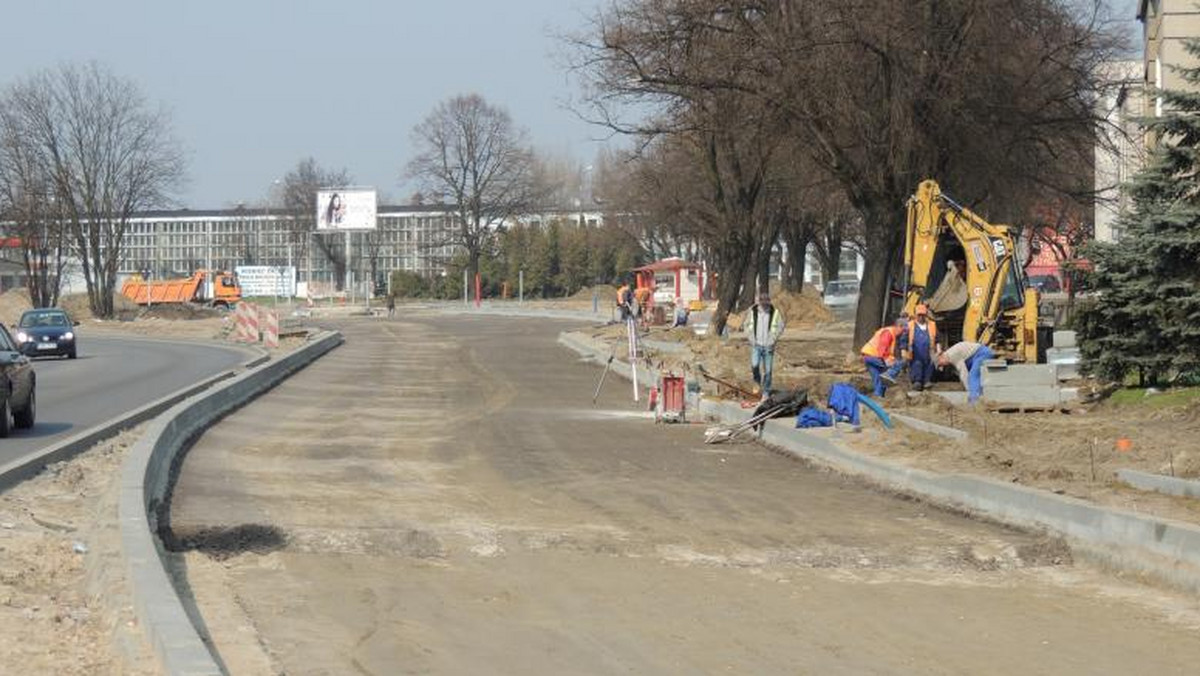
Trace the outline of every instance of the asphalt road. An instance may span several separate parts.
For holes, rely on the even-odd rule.
[[[247,359],[247,353],[236,348],[140,339],[89,336],[85,331],[80,337],[78,359],[50,358],[35,360],[34,367],[37,377],[37,418],[35,426],[28,430],[14,430],[11,437],[0,440],[0,463],[8,462],[41,449],[61,439],[89,428],[242,362]]]
[[[629,383],[611,378],[597,407],[590,401],[600,371],[554,343],[559,321],[473,317],[410,316],[403,319],[345,320],[346,344],[207,431],[184,461],[169,520],[186,553],[175,558],[222,659],[236,674],[557,673],[1004,674],[1193,673],[1200,662],[1200,618],[1194,598],[1125,582],[1080,563],[1057,541],[976,521],[886,494],[750,444],[714,447],[702,444],[703,425],[655,426],[629,399]]]

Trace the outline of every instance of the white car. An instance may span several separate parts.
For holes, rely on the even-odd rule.
[[[855,307],[859,296],[859,281],[853,279],[827,281],[822,294],[823,302],[827,307],[836,308]]]

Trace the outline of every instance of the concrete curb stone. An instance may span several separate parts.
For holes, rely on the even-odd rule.
[[[1116,473],[1118,480],[1142,490],[1147,490],[1181,497],[1200,498],[1200,481],[1179,478],[1148,473],[1130,469],[1118,469]]]
[[[796,430],[790,420],[771,420],[764,428],[761,441],[788,453],[850,475],[859,476],[885,488],[921,498],[938,505],[981,516],[1019,528],[1047,531],[1066,537],[1077,552],[1114,569],[1150,576],[1190,592],[1200,591],[1200,527],[1188,523],[1129,512],[1015,484],[967,474],[939,474],[851,450],[841,440],[839,430]],[[726,424],[745,420],[748,413],[735,404],[704,399],[699,412]],[[558,342],[602,363],[608,357],[581,336],[561,334]],[[628,370],[614,361],[613,371],[623,376]]]
[[[224,674],[225,670],[202,636],[203,621],[195,609],[183,601],[165,566],[165,553],[157,534],[160,509],[167,500],[183,453],[192,439],[215,421],[266,391],[341,343],[343,337],[334,331],[316,335],[310,344],[255,369],[239,374],[218,387],[181,401],[153,420],[148,430],[132,448],[121,469],[118,515],[123,554],[134,600],[135,613],[167,674]]]

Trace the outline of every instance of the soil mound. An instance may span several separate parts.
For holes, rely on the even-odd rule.
[[[818,295],[806,289],[803,293],[785,292],[778,292],[772,295],[772,303],[783,312],[788,326],[802,327],[812,327],[833,322],[835,318],[831,311],[825,306]]]
[[[221,316],[222,311],[205,306],[188,303],[171,303],[154,305],[141,309],[140,318],[152,318],[170,320],[198,320]]]
[[[61,297],[58,306],[66,311],[72,318],[80,321],[94,319],[94,315],[91,311],[87,294],[81,293],[77,294],[68,294]],[[139,306],[118,292],[113,298],[113,305],[115,318],[122,321],[128,321],[134,319],[138,314],[140,310]]]

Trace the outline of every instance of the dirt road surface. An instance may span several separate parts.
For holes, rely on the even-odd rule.
[[[611,378],[597,407],[590,403],[599,372],[553,343],[560,326],[552,321],[433,316],[343,321],[347,344],[207,432],[185,460],[170,519],[184,553],[177,557],[219,653],[233,673],[343,674],[448,673],[1193,673],[1200,662],[1200,614],[1194,599],[1120,580],[1076,562],[1056,541],[988,525],[875,491],[752,445],[705,447],[700,426],[654,426],[631,405],[629,383]]]

